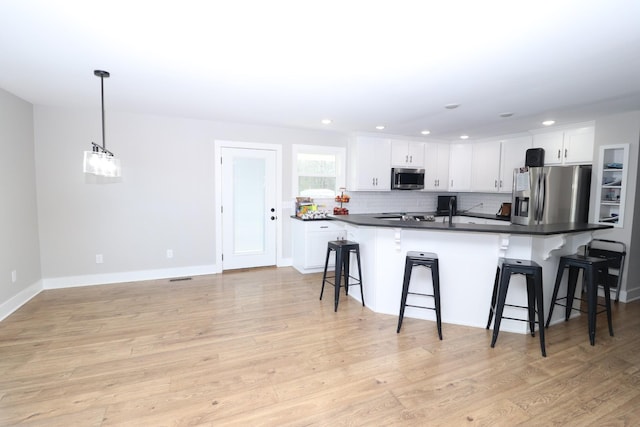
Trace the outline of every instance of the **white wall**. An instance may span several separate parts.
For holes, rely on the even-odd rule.
[[[34,160],[33,113],[32,105],[0,89],[0,139],[2,150],[0,158],[0,196],[1,200],[0,219],[0,319],[5,317],[41,290],[40,250],[39,246],[36,197],[36,176]],[[16,271],[16,282],[12,281],[12,271]]]
[[[106,147],[122,159],[123,178],[121,183],[99,185],[86,183],[81,164],[83,151],[90,149],[90,141],[101,142],[100,111],[76,110],[36,106],[34,115],[40,235],[42,251],[42,270],[46,288],[207,273],[215,271],[214,141],[218,139],[283,145],[283,199],[290,207],[292,203],[290,172],[292,144],[314,144],[346,146],[346,137],[332,132],[317,132],[145,115],[106,112]],[[283,257],[291,257],[289,222],[284,220]],[[104,264],[96,264],[96,254],[103,254]],[[166,249],[173,249],[174,258],[166,258]]]
[[[640,110],[629,113],[614,115],[597,119],[595,125],[594,167],[597,167],[599,148],[603,145],[627,143],[630,145],[628,172],[628,182],[623,227],[596,232],[594,237],[624,242],[627,246],[627,259],[621,295],[621,300],[625,301],[640,298],[640,265],[632,260],[637,259],[640,252],[640,198],[637,193],[640,177],[638,170],[640,150]],[[595,179],[592,180],[590,211],[592,215],[595,211],[595,199],[597,183]]]

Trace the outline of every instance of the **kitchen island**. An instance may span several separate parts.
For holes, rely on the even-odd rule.
[[[360,243],[365,301],[368,308],[380,313],[398,316],[405,257],[408,251],[436,252],[439,258],[442,322],[485,328],[487,320],[498,257],[531,259],[543,267],[544,306],[545,316],[549,310],[559,256],[575,253],[593,238],[593,232],[611,227],[599,224],[578,224],[574,223],[528,226],[516,225],[482,216],[454,216],[450,225],[447,217],[431,218],[429,214],[365,214],[336,216],[332,218],[346,224],[347,239]],[[506,298],[509,304],[526,305],[526,288],[523,276],[514,275]],[[411,292],[431,293],[430,270],[418,268],[412,273]],[[500,330],[522,333],[528,333],[527,323],[504,319]],[[435,320],[434,311],[407,307],[405,317]],[[504,317],[526,317],[526,311],[505,306]],[[564,319],[564,310],[555,310],[552,324]],[[349,295],[361,301],[360,291],[355,289]],[[566,276],[559,295],[566,294]],[[420,306],[426,301],[413,300]],[[446,324],[442,333],[446,340]]]

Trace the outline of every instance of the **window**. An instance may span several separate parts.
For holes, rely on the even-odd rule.
[[[334,198],[338,193],[339,188],[345,186],[345,149],[341,147],[298,145],[294,145],[292,151],[293,166],[292,171],[293,193],[294,195],[318,198]]]

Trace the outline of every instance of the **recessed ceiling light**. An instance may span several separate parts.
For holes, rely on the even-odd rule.
[[[459,107],[460,105],[461,104],[452,103],[450,104],[445,105],[445,108],[448,109],[455,109]]]
[[[461,134],[460,139],[466,140],[467,139],[469,139],[469,135],[462,135]]]
[[[332,120],[328,119],[324,119],[320,122],[323,124],[327,125],[332,123]]]
[[[556,123],[555,122],[554,120],[547,120],[542,122],[542,124],[545,126],[550,126]]]
[[[376,129],[379,130],[384,130],[385,128],[385,126],[381,125],[376,126]]]
[[[500,113],[499,116],[503,118],[507,118],[513,116],[514,113],[512,112],[503,112],[505,113]]]
[[[430,131],[428,130],[425,130],[421,131],[421,134],[424,135],[429,135],[430,133]]]

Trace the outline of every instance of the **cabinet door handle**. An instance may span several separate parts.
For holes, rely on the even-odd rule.
[[[500,180],[500,188],[504,187],[503,186],[503,180]]]
[[[330,227],[326,226],[320,226],[320,228],[321,228],[325,229]]]
[[[560,159],[561,157],[561,151],[559,148],[557,158]]]
[[[568,151],[565,147],[565,151],[564,149],[565,152],[564,153],[565,160],[567,157],[567,151]]]
[[[411,164],[412,162],[412,156],[413,155],[409,156],[410,162]]]
[[[453,187],[453,180],[451,180],[451,187]]]
[[[498,180],[495,180],[494,183],[494,187],[497,188],[498,186]]]
[[[375,185],[375,178],[372,178],[372,185]]]
[[[405,155],[405,162],[408,163],[409,161],[409,156],[407,155]]]

